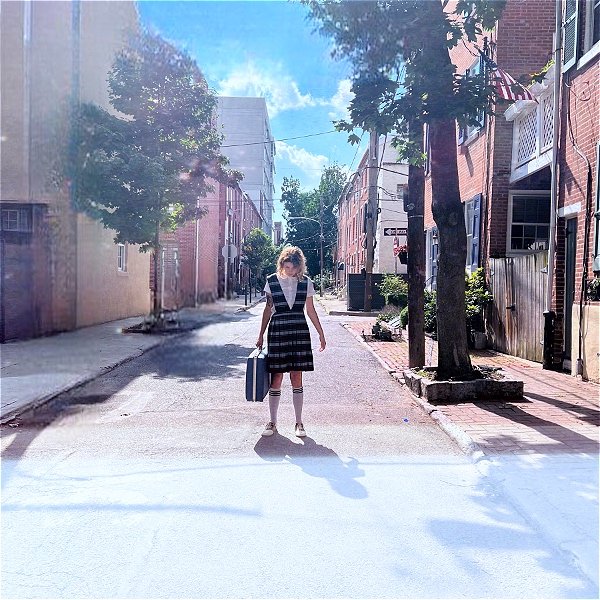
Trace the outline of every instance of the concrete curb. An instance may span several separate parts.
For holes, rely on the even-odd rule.
[[[370,312],[366,313],[362,311],[340,310],[336,309],[332,309],[327,306],[327,301],[323,300],[317,293],[314,297],[319,303],[328,315],[335,316],[351,316],[372,317],[376,317],[380,312]]]
[[[529,514],[527,507],[523,505],[521,501],[508,491],[502,482],[490,477],[490,471],[493,461],[469,435],[435,406],[420,398],[415,396],[411,392],[411,399],[457,444],[460,449],[474,464],[483,477],[487,478],[496,489],[500,491],[519,513],[528,521],[533,521],[542,534],[571,564],[576,565],[580,572],[592,582],[597,583],[597,576],[589,570],[588,565],[580,560],[578,553],[565,545],[564,540],[555,537],[548,530],[543,520],[532,518]],[[362,344],[366,347],[395,380],[404,385],[403,375],[387,365],[363,339],[354,331],[343,324],[340,324]]]
[[[435,406],[420,398],[415,396],[411,392],[411,398],[419,405],[421,409],[433,419],[438,425],[459,447],[463,453],[470,457],[473,461],[477,463],[487,458],[485,454],[478,444],[464,431]],[[405,385],[402,373],[398,372],[381,358],[377,354],[370,345],[365,342],[355,331],[343,324],[340,324],[349,332],[373,355],[388,373],[400,384]]]
[[[256,306],[262,301],[264,300],[264,297],[259,298],[261,299],[256,300],[247,306],[240,307],[235,310],[235,313],[245,312]]]
[[[363,345],[380,364],[390,375],[394,375],[397,371],[377,354],[366,342],[362,337],[353,330],[342,323],[341,326],[349,332],[357,341]],[[401,382],[396,378],[400,383],[404,384],[403,381]]]
[[[1,425],[9,424],[26,412],[37,409],[58,396],[82,386],[126,363],[137,358],[169,340],[189,332],[187,331],[163,337],[156,340],[156,343],[139,350],[134,354],[126,356],[114,363],[100,367],[94,371],[72,381],[62,387],[47,394],[39,397],[26,404],[7,411],[1,415],[0,420]]]

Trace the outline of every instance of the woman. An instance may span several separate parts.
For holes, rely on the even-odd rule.
[[[269,397],[270,420],[262,433],[263,436],[272,436],[276,430],[278,409],[284,373],[289,372],[293,391],[293,404],[296,418],[295,435],[304,438],[306,434],[302,420],[303,395],[302,372],[314,370],[310,334],[304,311],[304,307],[320,337],[320,351],[324,350],[326,346],[324,333],[314,306],[313,297],[315,293],[312,281],[305,276],[306,264],[305,256],[300,248],[293,246],[283,248],[277,262],[277,272],[268,277],[264,290],[266,294],[266,305],[263,313],[260,332],[256,346],[262,349],[264,333],[268,325],[268,367],[271,374]]]

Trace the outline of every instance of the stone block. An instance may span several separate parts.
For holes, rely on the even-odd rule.
[[[524,387],[523,381],[504,378],[500,379],[485,378],[469,381],[435,381],[419,375],[410,369],[403,372],[405,382],[407,386],[415,396],[421,397],[431,403],[440,403],[490,401],[496,399],[503,401],[507,398],[522,398]]]

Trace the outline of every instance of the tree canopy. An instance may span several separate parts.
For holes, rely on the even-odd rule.
[[[465,295],[466,236],[457,169],[456,120],[462,125],[476,122],[478,113],[488,108],[492,90],[483,77],[470,77],[458,72],[448,50],[463,42],[474,42],[483,31],[494,26],[504,7],[504,0],[459,0],[451,6],[448,1],[434,0],[356,1],[356,2],[304,0],[320,32],[334,40],[333,56],[349,59],[353,67],[352,90],[355,96],[350,105],[350,121],[337,123],[338,129],[350,132],[350,142],[358,141],[352,131],[357,127],[379,133],[396,133],[394,143],[403,158],[418,164],[423,160],[419,139],[413,134],[426,123],[429,128],[431,170],[432,214],[438,228],[439,245],[437,287],[438,377],[473,377],[466,332]]]
[[[301,247],[306,257],[308,272],[314,278],[320,271],[321,207],[322,209],[324,273],[330,273],[333,268],[333,249],[337,241],[337,203],[348,177],[340,166],[335,164],[324,169],[318,187],[308,192],[301,192],[300,187],[300,180],[293,178],[284,178],[282,186],[282,201],[284,208],[283,216],[286,221],[286,242]]]
[[[242,250],[244,263],[247,265],[251,273],[259,283],[262,283],[268,273],[274,271],[278,252],[271,239],[261,228],[253,228],[246,237]]]
[[[201,72],[189,55],[167,42],[158,35],[143,30],[132,35],[126,45],[116,58],[108,80],[111,106],[115,110],[110,112],[93,104],[84,104],[78,108],[73,129],[72,144],[74,159],[69,175],[74,187],[74,200],[76,208],[103,222],[104,226],[116,231],[115,241],[139,244],[143,250],[158,247],[158,229],[171,229],[191,218],[201,216],[197,201],[211,190],[210,179],[239,179],[239,174],[226,171],[227,159],[220,154],[220,138],[214,123],[215,95],[209,89]]]
[[[349,106],[351,120],[337,122],[338,129],[352,132],[357,127],[382,133],[397,133],[395,141],[403,159],[414,161],[419,155],[408,141],[408,123],[427,123],[435,119],[455,119],[462,123],[475,124],[480,113],[488,110],[495,89],[486,83],[484,75],[468,76],[457,72],[454,65],[431,51],[436,40],[447,50],[464,41],[475,42],[480,34],[494,26],[507,0],[457,0],[453,11],[448,11],[440,0],[405,0],[383,1],[361,0],[349,2],[337,0],[302,0],[308,7],[319,32],[334,39],[333,57],[350,59],[354,70],[352,90],[355,95]],[[358,143],[358,137],[351,132],[349,139],[353,143]]]

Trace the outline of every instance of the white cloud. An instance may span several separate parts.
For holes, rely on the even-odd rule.
[[[348,107],[354,95],[351,91],[351,82],[349,79],[345,79],[338,82],[338,88],[336,92],[332,97],[328,104],[334,109],[329,114],[330,119],[349,119]]]
[[[319,106],[332,108],[327,116],[332,119],[349,119],[348,106],[354,95],[350,90],[352,82],[348,79],[339,81],[336,93],[330,99],[313,97],[310,92],[303,94],[295,80],[285,72],[281,64],[259,65],[250,60],[246,64],[237,66],[223,79],[217,84],[217,94],[221,96],[241,96],[264,97],[266,101],[270,118],[274,118],[278,114],[284,111]]]
[[[252,61],[244,65],[236,67],[227,78],[219,82],[217,93],[222,96],[248,96],[265,97],[270,117],[274,117],[279,113],[286,110],[303,108],[313,106],[317,104],[310,94],[302,94],[296,82],[288,75],[284,73],[279,65],[269,68],[262,67],[259,69]]]
[[[329,162],[328,158],[322,155],[312,154],[304,149],[294,145],[279,141],[276,144],[278,158],[287,159],[293,165],[297,167],[311,177],[315,177],[320,178],[320,174]]]

